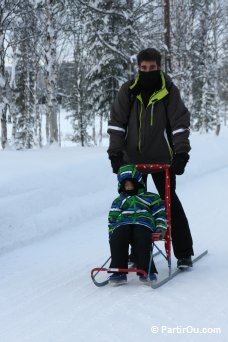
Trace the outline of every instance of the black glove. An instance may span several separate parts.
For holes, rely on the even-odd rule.
[[[185,167],[189,159],[189,154],[187,153],[178,153],[174,155],[171,165],[171,172],[172,170],[174,174],[178,175],[182,175],[184,173],[185,169]]]
[[[111,164],[113,171],[113,173],[117,174],[119,169],[123,164],[123,156],[122,154],[118,154],[120,155],[110,157],[109,159],[111,160]]]

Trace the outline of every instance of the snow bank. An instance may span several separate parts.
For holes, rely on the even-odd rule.
[[[107,214],[111,203],[116,194],[116,176],[112,174],[105,147],[88,148],[74,147],[56,148],[28,151],[1,151],[0,203],[1,207],[0,228],[0,251],[8,250],[30,241],[56,232],[74,227],[76,230],[78,225],[92,218]],[[176,180],[181,186],[218,169],[228,166],[227,150],[223,147],[227,145],[227,129],[222,129],[221,136],[192,134],[191,139],[192,148],[190,162],[184,175]]]
[[[21,244],[29,241],[55,232],[73,227],[76,229],[79,224],[93,217],[104,214],[109,208],[112,199],[114,194],[115,175],[112,175],[106,153],[106,148],[90,148],[70,147],[72,148],[38,150],[34,151],[1,151],[1,165],[0,198],[1,213],[0,222],[0,251],[2,251],[16,247]]]

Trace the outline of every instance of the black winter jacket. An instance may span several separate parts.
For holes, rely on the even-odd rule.
[[[148,105],[145,107],[142,100],[142,94],[137,92],[133,95],[137,88],[138,76],[133,82],[129,81],[123,84],[112,106],[108,128],[108,132],[110,136],[110,144],[108,150],[109,157],[117,156],[122,152],[124,156],[124,162],[129,164],[150,163],[170,163],[172,159],[173,153],[188,153],[190,150],[189,136],[190,114],[182,100],[178,89],[172,82],[170,78],[161,71],[162,85],[160,90],[151,95]],[[166,134],[169,126],[169,134]]]

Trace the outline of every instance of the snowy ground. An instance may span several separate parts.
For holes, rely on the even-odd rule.
[[[136,277],[130,275],[128,285],[117,288],[108,287],[96,288],[90,280],[90,271],[93,267],[101,265],[109,256],[107,229],[107,214],[112,200],[116,195],[116,178],[111,172],[105,148],[90,148],[68,147],[68,148],[31,151],[1,151],[0,204],[1,208],[0,225],[0,269],[1,273],[0,290],[0,342],[76,342],[93,341],[97,342],[174,341],[228,341],[227,319],[228,309],[227,228],[225,216],[228,199],[228,157],[227,153],[228,139],[228,129],[223,129],[220,137],[194,134],[191,139],[192,143],[191,161],[185,174],[178,178],[178,192],[182,200],[190,222],[196,255],[207,248],[210,253],[197,263],[191,271],[181,274],[160,289],[154,290],[138,283]],[[161,274],[167,265],[159,256],[156,263]],[[218,333],[213,332],[213,328],[219,328]]]

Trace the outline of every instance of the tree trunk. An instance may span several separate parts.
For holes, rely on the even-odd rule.
[[[1,4],[0,7],[0,108],[1,128],[1,144],[3,149],[4,149],[7,142],[7,121],[6,117],[7,109],[7,101],[5,97],[5,83],[6,85],[5,76],[5,70],[4,49],[4,42],[3,21],[3,8]]]
[[[7,142],[7,124],[6,111],[6,107],[4,112],[2,112],[1,123],[1,145],[3,149],[5,149]]]
[[[96,131],[96,116],[94,112],[93,117],[93,122],[92,133],[94,145],[97,146],[97,142]]]
[[[50,138],[49,142],[52,143],[58,142],[58,135],[57,114],[57,106],[56,91],[57,73],[56,50],[56,38],[57,34],[55,24],[55,14],[54,12],[55,8],[53,0],[46,0],[46,35],[45,58],[46,77],[47,99],[47,114],[49,122],[50,134]]]
[[[170,43],[170,1],[168,0],[164,0],[164,35],[165,53],[165,72],[171,72],[171,65],[170,48],[171,48]]]
[[[216,127],[216,131],[215,132],[217,137],[219,135],[221,126],[219,123]]]
[[[100,125],[99,140],[99,145],[103,144],[102,143],[103,133],[103,114],[101,114],[100,117]]]

